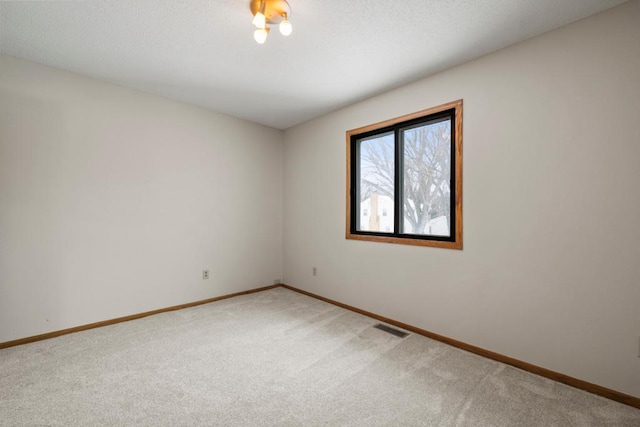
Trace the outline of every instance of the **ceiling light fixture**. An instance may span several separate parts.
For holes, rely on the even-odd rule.
[[[268,25],[274,25],[279,24],[279,28],[282,35],[287,36],[292,33],[292,26],[289,20],[291,11],[287,0],[250,0],[250,7],[253,17],[252,24],[259,28],[254,31],[254,39],[260,44],[265,43],[270,30]]]

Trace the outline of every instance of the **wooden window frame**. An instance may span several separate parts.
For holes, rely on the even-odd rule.
[[[462,109],[463,103],[462,99],[410,114],[355,129],[346,132],[346,156],[347,160],[346,189],[346,239],[434,247],[461,250],[463,246],[462,221],[462,172],[463,120]],[[452,173],[453,181],[451,188],[454,193],[452,199],[455,205],[451,207],[451,215],[454,220],[452,235],[446,239],[430,236],[400,234],[397,229],[393,235],[381,235],[382,233],[365,232],[356,230],[355,217],[356,207],[353,200],[356,186],[352,169],[356,159],[352,157],[352,146],[360,135],[391,127],[399,128],[407,122],[422,119],[428,120],[430,116],[437,115],[452,109],[454,122],[452,130]]]

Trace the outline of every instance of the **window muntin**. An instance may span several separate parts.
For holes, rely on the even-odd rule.
[[[346,235],[348,239],[367,240],[462,249],[462,157],[462,100],[420,112],[347,132],[347,226]]]

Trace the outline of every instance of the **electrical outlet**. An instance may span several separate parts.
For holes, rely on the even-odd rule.
[[[313,276],[317,276],[317,269],[318,268],[314,267],[312,269],[312,274]]]
[[[209,279],[209,270],[203,270],[202,273],[202,279],[205,280]]]

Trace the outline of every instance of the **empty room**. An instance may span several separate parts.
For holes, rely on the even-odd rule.
[[[403,1],[195,0],[0,1],[0,426],[261,425],[440,426],[640,426],[640,0],[407,0]]]

